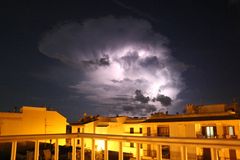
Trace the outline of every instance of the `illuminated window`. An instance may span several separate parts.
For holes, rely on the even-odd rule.
[[[214,135],[214,131],[212,126],[210,127],[206,127],[206,135],[209,137],[213,137]]]
[[[134,132],[134,128],[130,128],[130,133],[133,134]]]
[[[234,130],[234,126],[224,126],[223,131],[224,129],[224,133],[225,137],[226,135],[230,136],[234,136],[235,134]]]
[[[203,126],[202,129],[202,135],[206,137],[207,138],[213,138],[218,135],[217,134],[216,126]]]
[[[142,128],[139,128],[139,133],[142,133]]]
[[[228,135],[233,136],[234,134],[234,127],[233,126],[229,126],[227,127],[228,133]]]

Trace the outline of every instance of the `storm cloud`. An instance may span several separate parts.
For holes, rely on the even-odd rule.
[[[172,99],[170,97],[163,95],[158,95],[156,99],[155,97],[153,101],[158,101],[164,106],[168,106],[172,104]]]
[[[178,95],[184,87],[181,74],[185,65],[171,56],[170,51],[167,47],[168,42],[167,38],[154,31],[151,25],[148,21],[129,17],[125,18],[117,18],[110,16],[96,19],[89,19],[82,22],[74,22],[56,26],[43,37],[39,44],[39,49],[41,53],[47,56],[58,60],[63,63],[79,69],[79,83],[69,86],[73,90],[82,95],[92,104],[100,105],[105,111],[108,106],[115,112],[126,113],[133,116],[148,114],[171,105],[178,99]],[[157,97],[155,101],[150,101],[159,94],[160,89],[163,96]]]
[[[149,97],[145,97],[142,93],[141,90],[136,90],[135,92],[136,96],[135,94],[135,100],[145,104],[146,103],[148,103],[150,99]]]

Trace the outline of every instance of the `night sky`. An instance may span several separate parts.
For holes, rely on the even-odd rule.
[[[45,106],[56,109],[71,121],[76,120],[86,112],[93,115],[97,114],[106,115],[125,114],[133,116],[143,116],[149,113],[158,111],[181,112],[187,103],[199,104],[224,103],[231,103],[233,99],[240,100],[240,54],[240,0],[201,0],[197,1],[183,0],[145,0],[139,1],[113,0],[97,1],[91,0],[73,1],[26,1],[12,2],[1,4],[0,14],[1,20],[0,74],[0,111],[13,111],[14,107],[19,107],[24,105],[33,106]]]

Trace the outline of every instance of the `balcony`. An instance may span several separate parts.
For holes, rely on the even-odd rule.
[[[155,133],[147,134],[149,133],[144,133],[143,136],[147,136],[158,137],[170,137],[169,134],[159,134]]]
[[[63,152],[63,151],[59,145],[61,145],[61,139],[70,139],[74,142],[77,142],[73,140],[81,139],[84,142],[88,140],[92,140],[91,141],[90,149],[92,150],[91,155],[94,156],[95,154],[95,147],[94,143],[98,141],[95,140],[105,140],[105,144],[103,147],[104,151],[104,159],[108,159],[105,157],[109,154],[107,151],[110,147],[108,141],[115,141],[119,143],[119,150],[118,154],[121,160],[124,155],[122,145],[123,143],[131,141],[132,143],[136,143],[138,147],[136,147],[136,159],[140,160],[140,144],[154,144],[163,149],[158,151],[152,150],[148,151],[144,151],[144,155],[149,156],[150,158],[154,156],[159,158],[161,156],[165,159],[169,159],[171,151],[169,146],[176,145],[180,146],[184,148],[190,146],[194,146],[198,147],[203,148],[207,145],[215,153],[210,155],[212,156],[216,155],[218,150],[222,148],[229,148],[238,149],[240,145],[240,139],[215,139],[217,138],[209,139],[187,138],[180,137],[182,138],[171,137],[167,138],[151,137],[152,138],[141,136],[137,136],[115,135],[101,134],[79,133],[74,134],[55,134],[33,135],[26,135],[4,136],[0,136],[0,143],[8,143],[9,153],[13,159],[17,159],[16,158],[18,151],[18,147],[21,142],[28,141],[32,142],[32,146],[31,150],[34,155],[35,160],[37,160],[41,152],[42,148],[41,142],[52,144],[46,149],[54,149],[54,155],[52,155],[56,160],[62,155],[58,153]],[[68,151],[73,158],[77,157],[78,153],[78,147],[76,143],[72,143],[71,147],[77,149],[72,149]],[[80,143],[81,149],[79,153],[81,157],[88,156],[83,153],[89,150],[88,146],[85,146],[84,143]],[[188,150],[182,149],[181,151],[183,156],[187,154]],[[201,157],[198,158],[201,159]]]
[[[238,136],[236,135],[223,135],[221,136],[225,139],[238,139]]]
[[[196,137],[199,138],[207,138],[211,139],[212,137],[212,139],[217,138],[221,138],[217,135],[213,136],[204,135],[200,134],[196,134]]]
[[[169,137],[169,134],[157,134],[158,137]]]
[[[155,151],[157,150],[144,150],[143,153],[144,156],[149,157],[156,157],[157,152]]]
[[[198,138],[202,138],[205,139],[203,138],[210,139],[238,139],[238,136],[236,135],[226,135],[218,136],[220,135],[210,136],[200,134],[196,134],[197,139]]]

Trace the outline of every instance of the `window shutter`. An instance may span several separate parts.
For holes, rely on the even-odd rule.
[[[206,136],[206,127],[204,125],[202,128],[202,135],[205,136]]]
[[[214,136],[217,136],[217,130],[216,126],[213,126]]]

